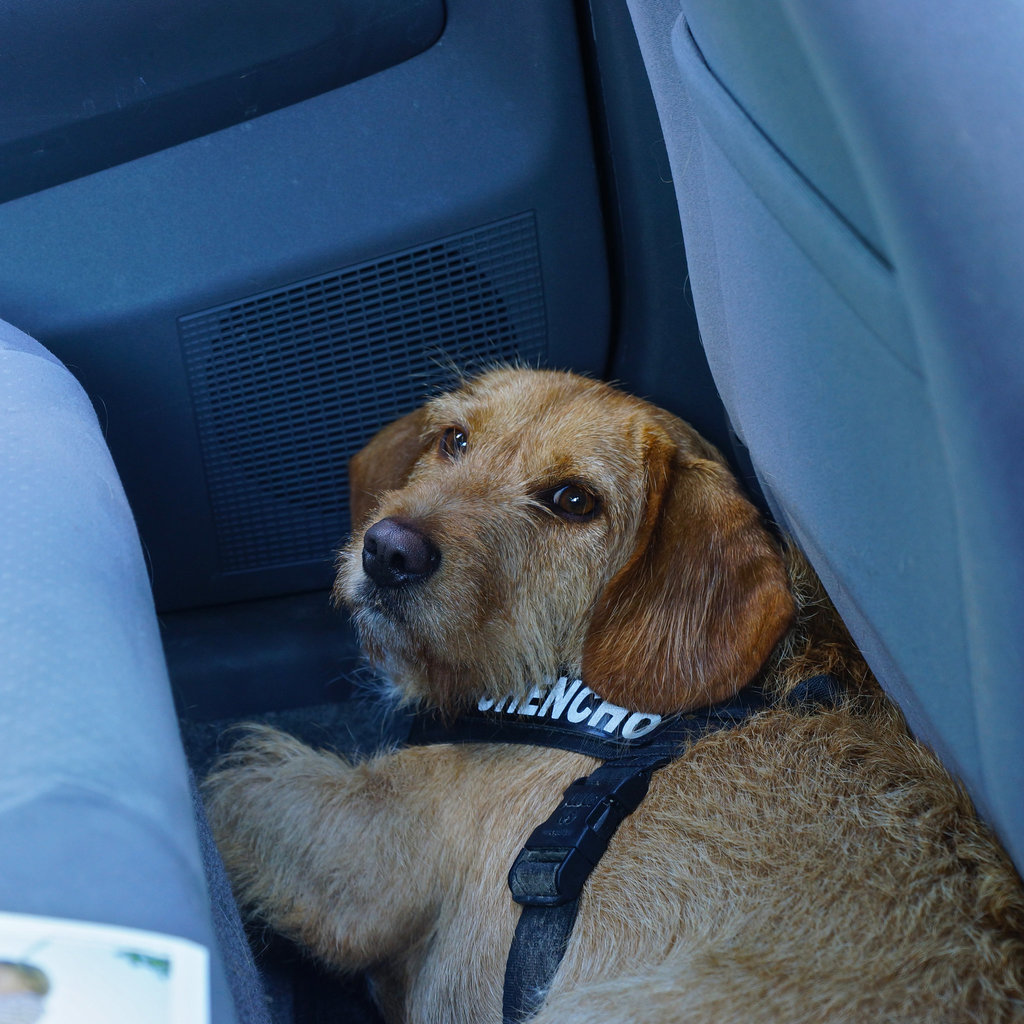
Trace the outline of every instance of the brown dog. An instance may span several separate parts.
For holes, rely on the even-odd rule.
[[[335,593],[354,613],[367,652],[404,696],[456,713],[485,695],[529,697],[540,682],[580,677],[605,701],[654,714],[679,712],[720,701],[755,679],[781,702],[732,729],[707,735],[654,775],[647,799],[625,820],[588,881],[568,947],[536,1022],[1024,1021],[1024,897],[1012,867],[936,759],[908,736],[899,714],[880,694],[812,577],[796,553],[780,554],[714,449],[678,419],[600,383],[558,373],[504,369],[491,372],[384,429],[352,462],[354,538],[341,556]],[[583,754],[508,744],[408,747],[354,765],[265,728],[246,739],[207,784],[210,818],[240,899],[254,915],[342,970],[368,970],[388,1021],[499,1021],[505,962],[519,912],[506,887],[506,872],[532,830],[553,811],[567,785],[599,764]],[[839,675],[849,693],[838,705],[807,713],[781,701],[801,679],[823,672]]]

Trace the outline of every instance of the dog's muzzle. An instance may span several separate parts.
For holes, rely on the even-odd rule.
[[[441,562],[441,551],[420,529],[399,519],[388,517],[371,526],[364,535],[362,562],[364,572],[378,586],[386,588],[401,588],[423,581],[435,572]]]

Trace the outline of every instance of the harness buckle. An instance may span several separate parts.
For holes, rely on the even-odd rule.
[[[524,906],[559,906],[578,898],[587,879],[605,851],[621,822],[637,808],[647,793],[653,768],[649,762],[640,765],[607,762],[588,776],[575,780],[566,790],[562,800],[552,815],[533,831],[509,872],[508,883],[514,900]]]

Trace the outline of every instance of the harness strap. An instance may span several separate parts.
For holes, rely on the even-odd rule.
[[[564,956],[577,914],[579,903],[578,899],[553,907],[523,906],[508,955],[504,980],[502,1006],[502,1024],[520,1024],[527,1021],[540,1010],[551,982]]]
[[[589,775],[572,782],[555,812],[532,833],[510,870],[507,881],[514,900],[523,906],[507,959],[503,995],[503,1024],[520,1024],[532,1017],[542,1003],[551,981],[563,957],[574,924],[584,884],[605,851],[620,823],[639,806],[648,789],[652,772],[672,760],[672,754],[650,752],[606,762]]]
[[[653,773],[682,755],[694,741],[706,735],[740,725],[755,713],[771,706],[759,690],[748,688],[729,701],[670,719],[632,743],[617,735],[614,740],[594,736],[596,730],[567,729],[552,723],[510,721],[493,714],[472,713],[451,724],[430,713],[415,718],[407,744],[503,742],[548,746],[585,753],[605,760],[589,775],[571,783],[553,814],[533,831],[509,871],[508,882],[513,899],[523,907],[507,959],[503,995],[503,1024],[523,1024],[539,1010],[566,950],[577,915],[582,889],[619,826],[645,798]],[[806,711],[837,704],[843,691],[836,678],[820,674],[801,683],[782,701],[782,707]]]
[[[509,872],[508,883],[514,900],[525,906],[557,906],[578,898],[588,877],[604,853],[622,821],[636,809],[647,793],[652,772],[672,760],[668,753],[652,756],[635,755],[604,763],[588,776],[575,780],[567,789],[555,812],[531,834]]]
[[[405,745],[416,746],[443,743],[502,743],[554,748],[580,753],[602,760],[616,759],[637,751],[660,751],[676,756],[682,747],[710,731],[735,725],[769,706],[764,693],[756,687],[747,687],[731,698],[717,704],[664,718],[658,715],[631,714],[627,709],[602,701],[579,681],[570,682],[563,677],[550,690],[551,695],[561,692],[566,702],[547,713],[548,701],[541,707],[525,705],[515,709],[504,700],[497,702],[484,698],[478,707],[465,709],[453,722],[437,711],[421,711],[413,718]],[[573,706],[566,707],[569,696],[591,702],[591,707],[583,706],[584,721],[573,717]],[[646,723],[633,733],[611,727],[615,721],[627,723],[636,718]],[[588,717],[606,722],[604,727],[592,725],[584,719]]]

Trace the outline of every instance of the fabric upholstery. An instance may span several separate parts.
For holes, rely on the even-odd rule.
[[[134,927],[188,938],[211,949],[211,999],[214,1024],[232,1024],[236,1018],[214,934],[189,785],[142,550],[129,509],[90,401],[70,373],[40,345],[7,324],[0,323],[0,736],[0,910]]]
[[[758,5],[723,0],[675,0],[629,0],[662,121],[675,182],[696,309],[708,359],[735,428],[747,446],[770,501],[810,556],[882,683],[904,708],[913,727],[958,774],[1019,865],[1024,865],[1024,534],[1021,453],[1024,448],[1024,265],[1024,196],[1020,191],[1019,139],[1024,135],[1024,11],[1009,3],[892,4],[884,0],[784,0]]]

